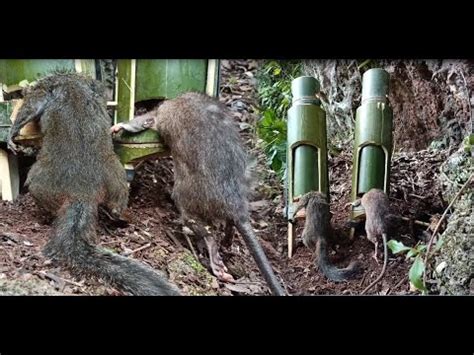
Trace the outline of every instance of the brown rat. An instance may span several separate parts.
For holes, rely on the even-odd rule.
[[[128,189],[125,172],[113,149],[113,143],[109,134],[110,120],[106,110],[106,101],[103,88],[100,82],[75,73],[63,73],[49,76],[41,79],[32,87],[25,90],[24,102],[10,130],[8,138],[8,146],[13,152],[18,148],[12,141],[23,125],[33,121],[39,121],[43,135],[43,142],[36,161],[29,172],[26,183],[37,204],[58,218],[54,222],[53,235],[44,248],[44,254],[54,260],[67,265],[75,275],[101,278],[125,291],[134,295],[179,295],[179,290],[162,275],[151,268],[137,261],[95,246],[96,235],[95,231],[99,204],[104,204],[115,218],[121,218],[128,204]]]
[[[390,214],[390,208],[388,196],[381,189],[371,189],[361,197],[360,203],[364,209],[366,215],[365,228],[368,240],[370,240],[375,246],[374,258],[378,261],[377,257],[378,243],[378,237],[382,237],[384,253],[384,260],[382,269],[377,279],[364,289],[361,294],[364,294],[379,282],[385,273],[388,259],[387,240],[388,226]]]
[[[286,295],[273,270],[251,226],[248,205],[248,196],[250,183],[249,168],[246,154],[238,132],[231,118],[229,110],[216,99],[200,93],[185,93],[176,98],[164,101],[159,107],[142,115],[137,115],[132,121],[119,123],[111,128],[111,132],[117,132],[122,129],[133,132],[139,132],[149,128],[158,131],[171,151],[174,163],[174,183],[172,197],[181,214],[182,221],[196,236],[204,238],[209,252],[209,259],[213,273],[222,281],[233,281],[233,277],[228,273],[218,250],[218,245],[208,226],[217,221],[224,221],[227,225],[225,229],[227,237],[231,236],[234,225],[240,232],[273,294],[278,295]]]
[[[317,262],[322,273],[329,279],[336,282],[345,281],[354,278],[359,272],[356,262],[352,262],[347,268],[339,269],[329,263],[327,252],[327,241],[328,237],[331,232],[330,217],[330,209],[324,194],[312,190],[301,197],[295,210],[295,215],[303,208],[305,208],[305,224],[302,236],[303,242],[305,246],[311,249],[316,248]]]

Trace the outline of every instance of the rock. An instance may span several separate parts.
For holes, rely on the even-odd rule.
[[[34,295],[60,295],[64,294],[59,292],[46,281],[38,278],[34,278],[30,276],[26,279],[21,279],[15,280],[3,278],[4,279],[0,279],[0,296],[11,296]]]

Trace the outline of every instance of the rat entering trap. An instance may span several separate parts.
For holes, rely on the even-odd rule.
[[[326,113],[320,106],[320,101],[316,96],[320,87],[319,83],[315,78],[308,76],[303,76],[292,80],[292,92],[293,98],[292,105],[288,112],[287,165],[288,169],[287,176],[287,206],[286,211],[288,222],[288,257],[292,258],[295,235],[295,221],[305,217],[302,211],[295,215],[295,209],[300,197],[311,190],[321,192],[329,198],[329,181],[327,163],[327,144]]]

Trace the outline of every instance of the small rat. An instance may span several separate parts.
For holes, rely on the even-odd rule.
[[[332,231],[330,221],[331,217],[330,212],[329,205],[324,194],[314,191],[310,191],[301,197],[295,210],[295,215],[300,215],[305,218],[305,224],[302,236],[303,242],[306,247],[310,249],[316,249],[317,263],[322,273],[330,280],[337,282],[346,281],[355,278],[359,272],[358,263],[353,261],[348,267],[340,269],[330,264],[328,257],[328,252],[327,239]],[[297,212],[302,211],[302,213]]]
[[[383,241],[384,257],[383,268],[376,280],[363,290],[361,294],[364,294],[380,281],[385,273],[388,259],[387,240],[389,213],[390,209],[388,196],[380,189],[372,189],[363,195],[361,199],[355,201],[354,206],[360,203],[365,210],[366,215],[365,228],[368,240],[375,244],[374,258],[378,262],[377,256],[378,244],[378,237],[381,236]]]

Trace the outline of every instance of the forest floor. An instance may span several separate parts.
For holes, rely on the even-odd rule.
[[[252,225],[276,272],[291,295],[358,295],[379,273],[382,266],[372,258],[374,247],[365,237],[364,228],[358,228],[354,239],[350,241],[347,221],[350,209],[343,207],[350,199],[352,159],[351,147],[335,156],[329,156],[332,222],[335,231],[330,250],[330,261],[342,268],[355,259],[361,264],[363,271],[360,278],[349,282],[335,283],[327,280],[315,267],[313,252],[305,248],[298,236],[293,258],[287,258],[287,223],[283,215],[284,206],[282,184],[265,164],[265,157],[260,148],[254,130],[258,105],[255,86],[255,78],[258,62],[251,60],[224,60],[222,64],[221,100],[232,109],[240,126],[242,137],[251,154],[257,158],[258,185],[251,201]],[[181,230],[178,213],[171,199],[173,180],[173,160],[168,157],[144,162],[138,167],[130,191],[130,212],[132,220],[128,226],[117,226],[102,218],[97,230],[98,243],[121,254],[135,258],[165,272],[186,295],[258,295],[269,294],[262,277],[241,238],[236,232],[233,245],[222,249],[223,260],[238,283],[232,284],[220,282],[211,275],[205,248],[193,242],[192,249]],[[45,219],[27,191],[23,191],[15,202],[0,201],[0,295],[54,294],[59,295],[120,295],[121,292],[97,280],[78,280],[46,259],[41,252],[51,233],[51,222]],[[391,192],[390,198],[394,212],[410,219],[431,223],[443,212],[446,202],[442,201],[436,175],[446,156],[446,152],[424,150],[416,152],[395,154],[392,161]],[[387,271],[382,281],[369,293],[400,295],[412,293],[408,279],[409,262],[403,256],[390,254]],[[401,241],[406,245],[413,246],[422,238],[427,227],[409,221],[401,220],[392,226],[389,238]],[[298,225],[297,236],[301,234],[302,225]],[[223,230],[215,232],[222,237]]]

